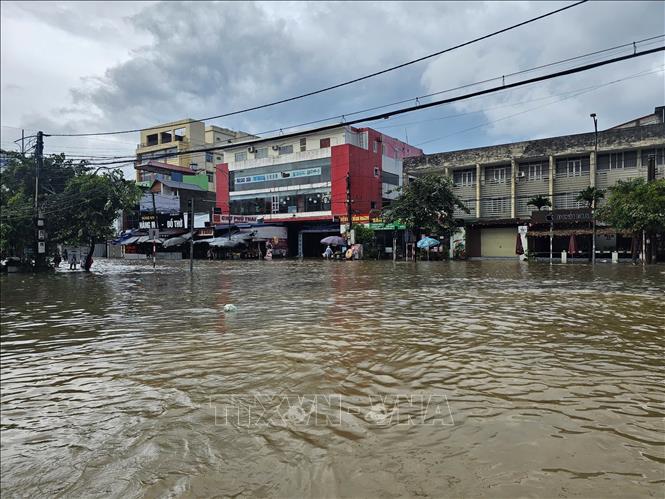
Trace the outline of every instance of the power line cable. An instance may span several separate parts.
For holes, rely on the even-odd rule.
[[[182,125],[196,121],[206,121],[240,114],[256,110],[262,109],[308,97],[346,86],[397,70],[478,42],[548,17],[586,3],[589,0],[582,0],[577,2],[507,27],[456,45],[410,61],[350,80],[313,91],[269,103],[208,117],[195,120],[190,120],[173,123],[174,126]],[[52,136],[58,136],[62,137],[69,136],[75,137],[99,135],[112,135],[119,134],[134,133],[152,129],[152,127],[127,130],[106,132],[70,134],[49,134]]]
[[[307,133],[317,133],[337,128],[341,126],[350,126],[360,123],[365,123],[387,119],[391,117],[472,98],[555,78],[583,72],[610,64],[664,51],[665,46],[617,57],[535,77],[529,79],[489,88],[470,93],[431,102],[394,110],[341,123],[337,123],[307,130]],[[260,138],[243,142],[223,145],[217,145],[196,149],[192,149],[153,157],[152,159],[160,159],[184,155],[190,155],[204,152],[219,151],[242,146],[247,146],[266,141],[278,139],[288,139],[302,134],[304,132],[300,131],[279,136]],[[127,162],[125,161],[90,163],[98,165],[109,165]]]
[[[630,79],[631,78],[624,78],[596,86],[595,88],[587,89],[562,98],[556,101],[548,103],[515,113],[471,127],[448,134],[444,136],[427,140],[414,145],[421,146],[425,144],[438,141],[448,137],[463,133],[487,126],[501,121],[539,109],[541,109],[550,105],[564,101],[607,86]],[[662,71],[662,69],[647,73],[646,74],[650,74]],[[645,74],[640,74],[637,76],[644,76]]]
[[[376,129],[381,130],[420,124],[434,121],[438,121],[483,113],[488,111],[507,108],[529,103],[552,99],[572,94],[581,95],[588,91],[592,91],[610,85],[639,77],[657,73],[663,71],[662,66],[661,69],[640,72],[629,76],[605,83],[577,89],[561,93],[513,103],[504,104],[496,106],[484,108],[479,110],[449,115],[423,120],[399,123],[383,127],[376,127]],[[422,143],[413,145],[419,145],[424,143]],[[545,104],[550,105],[551,103]]]
[[[471,83],[421,96],[412,97],[391,103],[329,117],[260,132],[239,134],[232,140],[228,140],[227,144],[233,144],[242,139],[253,138],[264,135],[302,127],[318,123],[327,122],[334,119],[341,119],[343,124],[347,124],[345,118],[371,111],[386,108],[413,101],[420,104],[420,99],[424,99],[456,90],[472,87],[493,81],[500,81],[505,84],[505,78],[521,74],[525,74],[536,70],[554,66],[600,54],[605,54],[629,47],[635,52],[638,45],[652,45],[656,39],[665,39],[665,35],[659,35],[632,42],[623,44],[554,62],[549,63],[485,80]],[[170,157],[166,152],[160,154],[158,150],[153,157],[145,159],[156,159]],[[196,150],[181,151],[176,155],[185,155],[189,153],[196,154]],[[116,159],[133,159],[135,156],[120,156]],[[221,145],[211,150],[216,151],[222,150]],[[72,145],[70,148],[77,149]],[[88,148],[80,148],[86,150]]]

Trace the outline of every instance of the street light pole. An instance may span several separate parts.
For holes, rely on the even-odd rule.
[[[194,242],[193,238],[194,232],[194,219],[195,215],[194,208],[194,198],[192,197],[190,201],[191,203],[191,213],[189,222],[190,224],[190,273],[193,272],[193,260]]]
[[[595,265],[596,255],[596,230],[595,211],[596,195],[595,190],[593,194],[591,211],[592,219],[592,265]],[[596,167],[594,170],[594,175],[597,168],[598,160],[598,138],[597,117],[596,113],[591,113],[590,116],[593,120],[594,124],[595,141],[594,148],[594,159]]]

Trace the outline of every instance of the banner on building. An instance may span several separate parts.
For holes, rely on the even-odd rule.
[[[532,223],[537,224],[542,224],[549,223],[548,216],[551,216],[553,223],[558,224],[564,223],[589,222],[592,220],[591,210],[587,208],[581,208],[579,209],[545,210],[533,211],[531,217]]]
[[[182,214],[157,214],[158,225],[160,229],[173,228],[184,228],[185,226]],[[140,219],[139,228],[143,229],[156,228],[155,217],[153,213],[142,213]]]
[[[255,216],[235,215],[227,215],[213,214],[213,223],[217,224],[232,223],[257,223],[259,217]]]

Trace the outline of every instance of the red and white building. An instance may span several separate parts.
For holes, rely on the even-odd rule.
[[[217,206],[223,214],[260,216],[265,222],[328,221],[343,219],[348,214],[347,181],[350,186],[351,207],[354,217],[368,217],[372,210],[380,211],[384,203],[396,196],[395,188],[403,184],[403,158],[423,155],[422,150],[369,128],[356,129],[347,125],[335,129],[312,134],[304,133],[287,139],[271,138],[224,150],[224,163],[218,164],[216,169],[217,183]]]
[[[354,223],[367,223],[371,216],[378,216],[383,206],[397,195],[396,188],[403,184],[403,158],[423,155],[422,150],[369,128],[356,128],[349,126],[341,126],[333,129],[253,141],[238,147],[224,148],[224,163],[216,164],[216,204],[223,214],[217,216],[220,222],[227,214],[258,217],[265,223],[284,223],[289,225],[290,238],[298,234],[298,253],[302,254],[302,231],[339,232],[339,225],[348,222],[349,201]]]

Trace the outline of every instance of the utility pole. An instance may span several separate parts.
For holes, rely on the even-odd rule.
[[[42,131],[38,131],[37,136],[35,150],[35,186],[34,209],[35,231],[35,268],[38,269],[44,267],[45,240],[43,241],[45,235],[44,228],[44,221],[39,210],[38,202],[39,186],[39,178],[40,172],[43,168],[43,139],[44,135]]]
[[[37,139],[35,149],[35,160],[36,164],[35,183],[35,197],[34,202],[35,212],[37,211],[38,205],[39,178],[40,171],[43,167],[43,132],[39,131],[37,134]]]
[[[151,192],[152,198],[153,214],[155,222],[155,227],[157,230],[157,234],[159,234],[159,225],[157,213],[156,208],[155,198],[155,194],[152,190]],[[153,255],[152,253],[153,261],[153,269],[155,268],[156,264],[156,246],[155,237],[153,237]]]
[[[595,265],[596,257],[596,224],[595,215],[596,193],[594,190],[592,201],[591,211],[592,219],[592,265]],[[597,116],[595,112],[590,115],[594,122],[595,139],[594,152],[594,159],[596,166],[595,168],[597,169],[598,161],[598,137]]]
[[[230,170],[227,169],[228,189],[228,222],[228,238],[230,241],[231,237],[231,207],[230,203],[231,203],[230,197],[231,189],[231,183]]]
[[[647,174],[647,182],[651,182],[656,180],[656,159],[655,155],[650,155],[648,159]],[[651,233],[649,239],[649,252],[650,254],[649,263],[653,262],[656,256],[656,254],[654,250],[655,246],[654,238],[655,238],[653,233]],[[646,265],[646,257],[647,245],[646,241],[647,235],[646,231],[643,230],[642,238],[643,242],[643,265]],[[653,259],[650,257],[654,257]]]
[[[193,239],[194,231],[194,199],[193,196],[190,200],[191,209],[190,220],[189,219],[190,225],[190,273],[193,272],[193,259],[194,243]]]
[[[549,262],[551,266],[553,263],[553,229],[554,225],[553,216],[551,213],[545,217],[550,222],[549,241]]]
[[[347,205],[348,227],[348,234],[350,238],[352,226],[352,211],[351,188],[351,182],[350,171],[346,177],[346,201]]]

